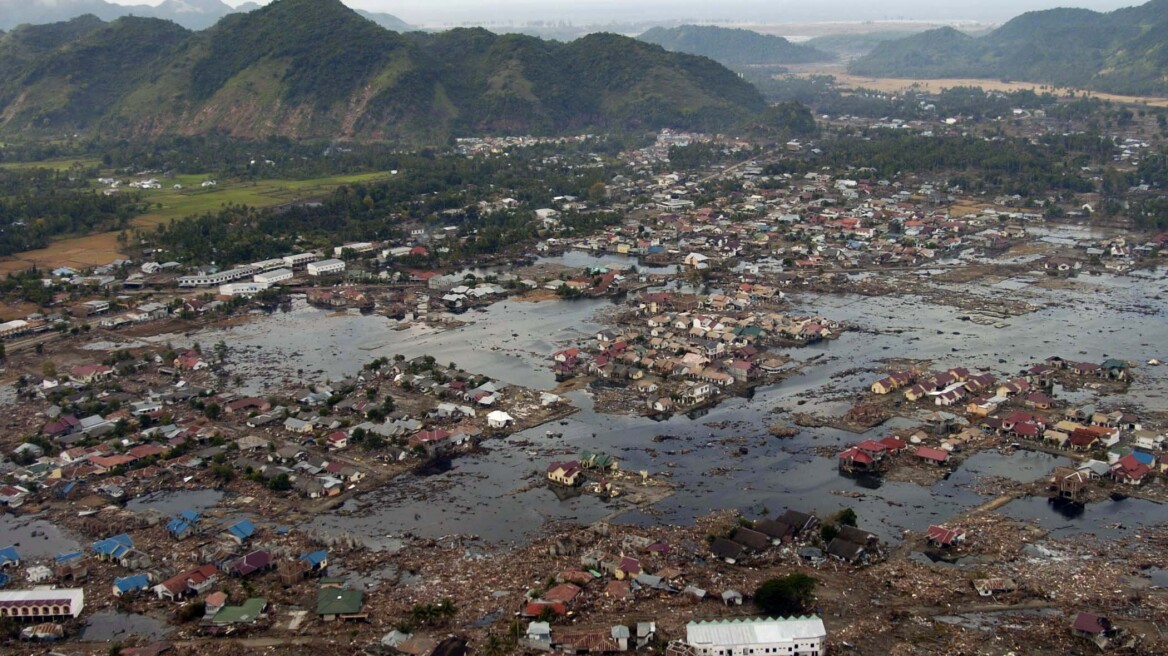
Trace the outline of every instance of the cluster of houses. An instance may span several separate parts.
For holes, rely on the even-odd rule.
[[[0,616],[39,621],[77,618],[84,606],[84,590],[55,587],[86,582],[93,567],[113,568],[117,573],[112,579],[111,594],[115,599],[142,596],[181,604],[196,597],[205,603],[204,625],[210,630],[228,626],[243,627],[264,619],[268,604],[266,598],[251,597],[237,606],[227,605],[227,593],[215,590],[228,579],[244,580],[256,579],[274,571],[285,588],[311,577],[320,577],[320,590],[329,590],[328,595],[347,597],[349,604],[318,602],[318,616],[325,621],[361,617],[361,592],[346,589],[343,580],[327,578],[328,551],[320,549],[296,556],[254,544],[258,534],[256,525],[246,518],[215,523],[188,509],[166,522],[166,532],[175,542],[198,537],[198,563],[184,568],[157,561],[126,532],[95,541],[85,550],[57,554],[50,565],[31,565],[21,560],[15,546],[0,549],[0,564],[6,577],[0,593]],[[12,579],[21,574],[33,586],[30,590],[9,590]]]
[[[1129,363],[1113,358],[1100,363],[1073,361],[1054,356],[1028,368],[1021,376],[1000,383],[991,373],[973,375],[965,368],[954,368],[936,375],[924,376],[914,370],[896,371],[872,383],[870,389],[879,396],[902,390],[907,401],[931,398],[937,406],[952,406],[966,399],[965,414],[979,422],[982,431],[1074,452],[1088,453],[1106,451],[1108,461],[1089,460],[1076,468],[1061,468],[1055,472],[1051,486],[1063,497],[1078,499],[1089,481],[1107,478],[1126,485],[1139,485],[1156,473],[1168,470],[1162,451],[1166,436],[1144,428],[1137,414],[1120,410],[1099,411],[1093,405],[1071,406],[1058,411],[1059,401],[1052,396],[1054,382],[1130,381],[1131,376]],[[850,472],[881,472],[888,462],[887,457],[906,447],[897,437],[883,440],[867,440],[838,454],[840,470]],[[967,428],[941,443],[941,448],[916,447],[913,455],[941,465],[950,453],[977,434],[968,421],[952,414],[946,428]],[[1120,446],[1123,438],[1128,437],[1129,446]]]
[[[666,413],[677,407],[702,403],[728,387],[749,385],[781,370],[787,359],[769,354],[766,349],[773,346],[811,343],[837,335],[843,327],[821,317],[796,317],[761,308],[764,303],[778,298],[778,292],[768,286],[743,285],[734,295],[715,294],[704,296],[664,292],[642,294],[633,301],[632,318],[616,329],[603,329],[586,349],[571,347],[552,354],[554,372],[560,380],[579,375],[592,375],[604,380],[622,381],[647,398],[646,404],[651,412]]]
[[[127,490],[146,486],[159,477],[193,475],[218,463],[271,486],[283,486],[284,478],[298,494],[311,498],[335,496],[359,483],[368,472],[342,453],[367,439],[378,441],[372,454],[386,462],[438,456],[490,434],[506,434],[521,420],[534,412],[554,413],[565,411],[561,396],[519,388],[434,363],[432,357],[396,362],[338,383],[314,385],[293,396],[291,405],[272,405],[272,399],[213,392],[192,383],[211,365],[203,354],[189,350],[177,352],[174,361],[131,361],[133,372],[149,368],[184,378],[181,385],[133,394],[120,385],[118,370],[102,363],[71,367],[67,380],[46,379],[38,390],[61,400],[45,409],[38,435],[60,448],[56,455],[46,455],[43,442],[27,441],[14,450],[26,465],[13,471],[14,485],[4,486],[0,500],[11,508],[24,504],[33,483],[46,493],[74,497],[87,488],[119,502],[131,496]],[[419,418],[359,393],[374,376],[389,379],[401,388],[399,393],[418,397],[428,409]],[[105,410],[88,416],[75,411],[100,400]],[[213,421],[204,410],[212,405],[220,409]]]
[[[809,173],[799,179],[787,174],[767,175],[761,166],[748,166],[731,173],[742,182],[744,193],[699,206],[695,204],[705,188],[694,176],[677,172],[616,179],[609,193],[618,199],[629,199],[623,207],[649,209],[650,219],[629,219],[596,235],[560,239],[563,246],[590,251],[641,256],[654,263],[671,262],[702,271],[732,259],[759,261],[777,257],[793,270],[843,269],[876,266],[906,266],[920,264],[965,247],[1002,248],[1025,236],[1025,229],[1002,224],[996,211],[952,217],[947,209],[926,210],[926,203],[940,204],[946,197],[930,184],[912,190],[889,180],[836,178],[825,173]]]
[[[716,537],[710,542],[709,549],[712,556],[730,564],[748,564],[770,553],[772,549],[789,545],[797,546],[796,555],[817,567],[829,559],[853,565],[863,565],[880,555],[879,537],[869,532],[849,525],[832,526],[834,534],[823,549],[810,544],[820,539],[820,520],[815,515],[792,510],[788,510],[776,519],[763,519],[736,527],[729,537]]]

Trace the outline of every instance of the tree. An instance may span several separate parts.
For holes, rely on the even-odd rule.
[[[841,526],[857,526],[857,515],[853,509],[849,508],[845,508],[836,513],[834,518],[836,523]]]
[[[292,486],[290,478],[287,473],[281,473],[270,480],[268,484],[269,489],[276,491],[285,491],[290,490]]]
[[[802,573],[794,573],[783,577],[770,579],[761,584],[754,594],[754,602],[762,611],[768,615],[780,617],[799,614],[811,603],[817,582],[814,578]]]
[[[607,198],[607,189],[604,183],[598,181],[589,187],[588,194],[588,198],[591,203],[595,205],[601,204]]]
[[[222,409],[217,403],[210,403],[205,406],[204,411],[206,417],[214,421],[220,417]]]
[[[824,523],[820,529],[820,536],[825,544],[830,543],[839,533],[839,528],[834,523]]]
[[[224,482],[229,482],[234,478],[235,473],[231,466],[226,464],[217,464],[212,466],[211,471],[212,474],[215,478]]]

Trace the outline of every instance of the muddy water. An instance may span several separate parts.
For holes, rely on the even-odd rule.
[[[80,550],[82,546],[78,539],[64,532],[55,525],[46,520],[33,516],[16,516],[3,513],[0,517],[0,547],[14,545],[23,559],[44,559],[51,558],[58,554]]]
[[[128,510],[139,512],[150,510],[155,511],[167,516],[175,516],[185,510],[193,510],[199,513],[203,513],[217,505],[224,495],[221,491],[208,489],[200,490],[159,491],[133,499],[125,505]]]
[[[1013,501],[1001,509],[1002,514],[1024,521],[1031,521],[1050,532],[1051,537],[1062,538],[1080,534],[1089,534],[1105,539],[1133,538],[1138,535],[1142,526],[1168,523],[1168,506],[1140,499],[1131,498],[1120,501],[1107,500],[1085,505],[1063,504],[1044,498],[1031,497]]]
[[[93,614],[87,621],[82,631],[81,640],[91,642],[108,642],[125,640],[133,636],[146,640],[154,640],[164,637],[172,631],[163,621],[144,615],[105,611]]]
[[[495,543],[525,540],[549,521],[569,519],[586,522],[614,514],[616,521],[639,523],[684,523],[710,510],[733,507],[755,517],[791,507],[828,513],[845,506],[856,508],[863,526],[893,540],[905,530],[917,531],[985,501],[976,491],[978,479],[1001,476],[1021,481],[1039,478],[1063,459],[1026,453],[977,455],[952,477],[930,488],[904,483],[877,483],[840,477],[832,460],[815,456],[815,447],[837,447],[914,423],[904,419],[861,436],[830,429],[807,429],[793,439],[779,440],[765,435],[769,424],[790,421],[775,409],[837,415],[856,399],[888,358],[930,359],[936,367],[962,366],[1007,376],[1052,354],[1082,360],[1166,358],[1168,283],[1162,271],[1137,277],[1080,278],[1070,289],[1045,290],[1035,287],[1041,277],[1016,276],[1006,288],[964,286],[953,292],[1025,300],[1044,307],[1027,316],[1004,319],[1002,329],[962,321],[963,309],[936,305],[912,295],[885,297],[800,295],[797,311],[821,314],[863,328],[832,342],[787,351],[797,362],[820,356],[803,374],[756,392],[752,399],[732,398],[698,419],[678,416],[663,422],[597,413],[585,392],[570,395],[581,411],[554,429],[565,437],[549,441],[543,427],[487,444],[489,453],[457,459],[448,471],[425,477],[404,477],[319,519],[318,527],[354,533],[388,545],[406,533],[434,537],[456,533],[475,534]],[[596,314],[610,305],[608,301],[525,303],[507,301],[458,317],[474,324],[446,331],[417,326],[396,332],[393,320],[353,313],[331,314],[299,304],[290,312],[263,317],[247,325],[197,336],[204,345],[227,340],[241,375],[259,392],[272,383],[334,379],[353,373],[372,358],[400,353],[408,357],[427,354],[509,382],[547,390],[554,385],[547,358],[556,348],[592,336],[602,325]],[[629,512],[587,496],[561,501],[543,486],[525,490],[549,462],[576,454],[583,449],[613,453],[621,459],[623,469],[670,476],[676,494],[648,510]],[[1168,380],[1168,367],[1139,367],[1129,398],[1135,406],[1161,407]],[[1040,501],[1010,505],[1023,518],[1061,519]],[[1076,402],[1097,401],[1095,392],[1086,389],[1072,396]],[[920,416],[936,408],[918,405],[903,411]],[[654,443],[657,434],[674,435],[677,439]],[[1097,526],[1079,523],[1072,530],[1096,530]],[[861,493],[861,498],[842,497],[839,492]],[[1138,527],[1139,516],[1122,521]],[[1161,521],[1155,511],[1145,521]]]

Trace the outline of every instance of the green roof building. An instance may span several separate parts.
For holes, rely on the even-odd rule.
[[[236,624],[252,624],[263,615],[268,601],[264,598],[249,598],[241,606],[225,606],[218,611],[211,620],[214,625],[222,626]]]
[[[319,590],[317,598],[317,614],[325,621],[332,621],[338,619],[363,619],[367,616],[362,613],[363,601],[363,591],[334,587],[324,587]]]

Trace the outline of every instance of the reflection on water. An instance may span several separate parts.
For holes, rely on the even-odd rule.
[[[1025,521],[1033,521],[1039,526],[1050,531],[1051,537],[1062,538],[1082,533],[1089,533],[1101,538],[1111,539],[1133,534],[1142,526],[1168,523],[1168,506],[1145,500],[1132,498],[1119,501],[1107,500],[1083,505],[1062,501],[1051,500],[1044,497],[1029,497],[1012,501],[1000,510],[1004,515]]]

